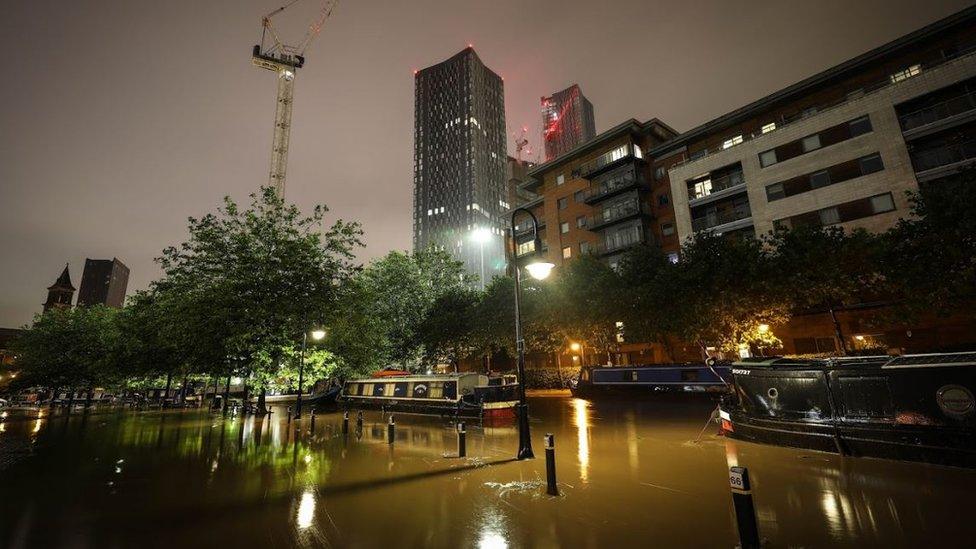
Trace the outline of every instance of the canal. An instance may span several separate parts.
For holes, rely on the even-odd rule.
[[[278,412],[269,419],[223,417],[195,411],[77,413],[70,415],[8,411],[0,427],[0,547],[420,547],[733,547],[737,540],[727,476],[732,464],[749,467],[761,533],[771,547],[822,547],[826,546],[897,547],[976,538],[976,471],[880,460],[850,458],[739,442],[719,437],[713,425],[696,441],[713,405],[709,403],[595,403],[563,396],[530,398],[535,461],[512,462],[518,443],[514,424],[467,425],[467,458],[457,459],[457,435],[450,421],[416,416],[396,416],[395,444],[388,444],[386,422],[379,412],[367,412],[361,436],[357,436],[353,413],[348,437],[341,434],[341,413],[319,414],[312,432],[308,418],[290,423]],[[546,496],[542,440],[546,432],[554,433],[560,497]]]

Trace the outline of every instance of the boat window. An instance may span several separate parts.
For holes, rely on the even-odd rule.
[[[448,382],[444,382],[443,398],[448,399],[455,400],[457,397],[457,387],[458,383],[455,381],[450,381]]]
[[[637,370],[633,370],[629,372],[629,381],[634,381],[634,382],[638,381],[638,374]]]
[[[373,383],[364,383],[361,387],[360,395],[365,396],[369,396],[373,394]]]
[[[393,391],[392,396],[400,397],[404,397],[409,394],[408,389],[408,383],[404,382],[394,383],[395,386]]]
[[[429,394],[426,398],[439,399],[443,397],[444,389],[444,382],[434,381],[436,382],[430,382]]]
[[[359,394],[359,389],[361,384],[357,383],[348,383],[346,386],[348,395],[352,395],[354,396]]]
[[[681,370],[681,381],[688,382],[694,382],[699,381],[699,371],[696,369],[691,369],[687,370]]]
[[[384,391],[383,395],[388,396],[394,396],[395,394],[395,389],[396,383],[394,382],[390,382],[385,384]]]
[[[413,398],[428,398],[430,389],[429,383],[421,382],[417,382],[413,384],[412,393]]]
[[[384,396],[384,391],[385,385],[381,383],[377,383],[373,384],[373,389],[372,396]]]

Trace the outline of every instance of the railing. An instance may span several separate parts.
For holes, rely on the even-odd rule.
[[[522,235],[531,232],[533,226],[531,222],[527,220],[515,226],[515,235]],[[544,215],[540,212],[541,213],[537,213],[538,219],[538,227],[541,231],[546,225],[546,221],[540,216]]]
[[[584,164],[580,165],[579,172],[581,177],[588,178],[608,166],[626,158],[640,158],[634,154],[634,147],[637,145],[628,144],[617,147]]]
[[[817,112],[808,116],[799,113],[793,117],[776,121],[776,128],[764,133],[760,131],[744,135],[742,143],[779,130],[797,122],[857,100],[893,85],[897,85],[915,77],[892,82],[889,76],[884,79],[863,87],[863,94],[853,97],[844,98],[836,101],[816,106]],[[920,64],[923,73],[945,64],[965,58],[976,57],[976,46],[970,46],[951,57],[934,60]],[[706,150],[698,156],[680,161],[671,166],[670,169],[675,169],[680,167],[741,144],[741,143],[726,148],[721,146]]]
[[[976,94],[969,93],[905,114],[899,117],[900,122],[903,130],[906,131],[916,128],[976,109]]]
[[[724,190],[730,188],[743,185],[744,181],[743,173],[739,170],[717,179],[711,180],[711,184],[710,188],[706,190],[696,191],[694,184],[689,184],[688,188],[689,196],[689,200],[696,200]]]
[[[918,152],[912,154],[911,157],[916,172],[920,172],[972,159],[976,159],[976,140],[972,140],[962,143],[954,144]]]
[[[621,235],[619,232],[611,236],[606,237],[597,247],[598,253],[603,254],[607,254],[622,250],[644,242],[644,237],[643,232],[640,227],[635,226],[632,231]]]
[[[625,174],[603,182],[589,189],[584,197],[586,201],[594,201],[624,189],[643,184],[644,182],[643,178],[631,172],[626,172]]]
[[[587,228],[593,230],[618,220],[640,214],[647,213],[647,208],[640,200],[635,199],[613,204],[605,207],[596,215],[587,219]]]
[[[706,230],[717,226],[751,217],[751,211],[748,205],[744,205],[720,212],[712,212],[703,217],[692,220],[692,228],[694,232]]]

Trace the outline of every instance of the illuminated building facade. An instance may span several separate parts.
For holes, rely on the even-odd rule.
[[[572,150],[581,144],[594,138],[596,134],[593,106],[582,93],[578,85],[575,84],[550,96],[542,98],[543,135],[545,146],[545,161],[548,162]]]
[[[509,209],[506,175],[507,162],[503,80],[483,64],[473,48],[469,47],[445,61],[415,73],[414,234],[414,250],[432,247],[446,251],[465,264],[467,272],[478,277],[482,284],[505,272],[504,236],[505,214]]]

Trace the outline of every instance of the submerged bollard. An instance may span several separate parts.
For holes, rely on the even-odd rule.
[[[362,433],[363,429],[363,413],[360,409],[357,414],[357,433]]]
[[[292,419],[292,408],[289,406],[287,409],[287,421],[290,423]]]
[[[388,443],[393,445],[395,436],[395,423],[394,416],[391,414],[389,418],[388,429],[387,428],[388,434]]]
[[[349,420],[349,415],[348,411],[344,411],[343,415],[342,426],[342,434],[344,435],[348,434]]]
[[[546,464],[547,486],[547,494],[553,496],[558,496],[559,494],[556,478],[554,447],[554,434],[548,433],[545,437],[545,450]]]
[[[747,467],[730,467],[729,481],[732,492],[733,505],[735,513],[741,549],[757,549],[761,547],[756,515],[751,492],[751,487]]]
[[[316,416],[314,409],[311,413],[311,420],[310,431],[314,433]]]
[[[466,427],[464,422],[460,422],[457,424],[458,442],[458,457],[462,458],[466,457]]]

